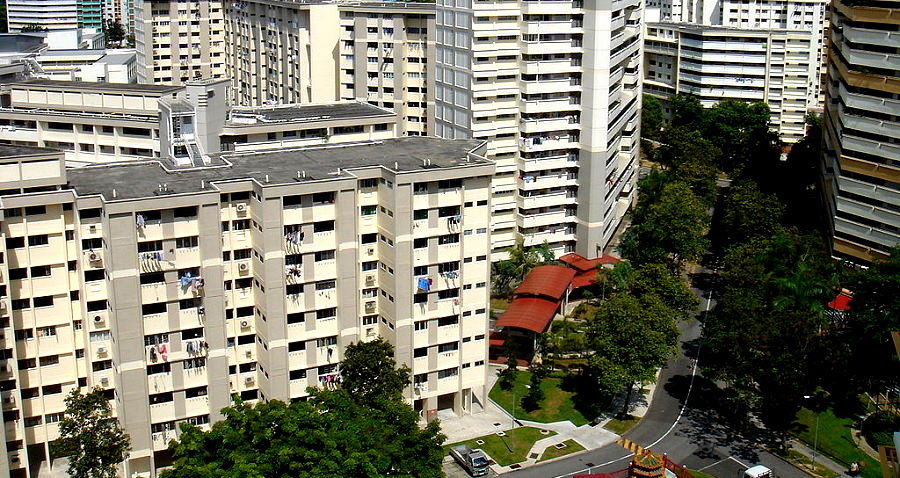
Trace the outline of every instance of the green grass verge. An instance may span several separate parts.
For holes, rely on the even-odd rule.
[[[794,465],[809,473],[822,478],[834,478],[840,475],[818,463],[815,464],[815,469],[813,469],[812,459],[794,450],[790,450],[788,453],[787,460]]]
[[[490,298],[490,305],[492,309],[496,309],[503,310],[507,309],[509,306],[509,302],[507,299],[499,298]]]
[[[868,455],[858,448],[850,434],[850,428],[854,420],[835,416],[830,409],[822,412],[819,416],[818,438],[817,447],[818,452],[829,457],[840,464],[848,467],[851,462],[858,461],[862,464],[860,474],[863,478],[880,478],[882,474],[879,462]],[[795,432],[795,436],[812,448],[816,442],[816,413],[804,408],[798,414],[796,422],[806,426],[804,430]]]
[[[714,476],[702,471],[693,470],[689,470],[690,473],[693,478],[716,478]]]
[[[553,446],[547,448],[537,461],[540,462],[556,458],[581,451],[585,450],[585,448],[577,442],[571,439],[562,442],[566,445],[564,448],[560,449]]]
[[[626,419],[620,419],[614,418],[605,424],[604,428],[613,432],[619,435],[623,435],[627,432],[640,421],[640,417],[628,416]]]
[[[557,378],[545,378],[541,384],[541,388],[544,392],[544,399],[540,402],[537,410],[528,412],[522,408],[522,400],[529,390],[525,387],[530,382],[531,372],[519,371],[513,389],[509,391],[502,390],[498,382],[490,391],[489,397],[508,412],[513,415],[513,396],[516,402],[514,415],[516,418],[545,423],[569,420],[578,427],[589,422],[579,411],[575,409],[571,398],[573,393],[565,391],[560,388],[562,380]]]
[[[536,441],[557,434],[551,430],[548,434],[542,434],[539,429],[530,427],[522,427],[506,431],[506,436],[502,437],[495,434],[487,435],[473,439],[444,446],[445,453],[449,454],[450,448],[462,444],[468,445],[472,449],[480,448],[499,465],[506,466],[525,461],[528,453]],[[484,445],[479,445],[475,440],[484,440]]]

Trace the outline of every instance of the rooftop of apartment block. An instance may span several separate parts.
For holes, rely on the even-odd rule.
[[[232,107],[229,124],[234,126],[271,123],[292,122],[306,122],[384,116],[395,116],[393,111],[366,103],[355,101],[336,102],[313,104],[297,104],[277,106],[245,107]]]
[[[35,79],[19,82],[9,83],[8,86],[19,87],[36,87],[69,91],[93,91],[135,93],[164,94],[176,92],[184,88],[181,86],[175,86],[148,84],[124,84],[97,82],[71,81],[39,79]]]
[[[62,154],[62,152],[58,150],[50,148],[37,147],[18,145],[0,144],[0,160],[15,158],[25,156],[56,154]]]
[[[197,168],[173,169],[157,161],[92,166],[67,170],[69,185],[81,196],[101,194],[108,200],[145,198],[204,191],[213,182],[252,179],[262,184],[286,184],[349,177],[348,170],[369,167],[383,167],[396,172],[405,172],[493,164],[481,156],[468,154],[483,144],[482,140],[449,140],[422,136],[397,138],[380,141],[341,144],[269,151],[262,153],[227,153],[215,157],[211,165]]]

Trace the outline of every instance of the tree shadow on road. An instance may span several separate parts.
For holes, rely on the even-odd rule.
[[[758,426],[749,419],[745,410],[741,410],[727,392],[722,390],[713,382],[699,375],[695,376],[691,386],[691,375],[676,375],[671,377],[664,386],[664,390],[679,401],[682,406],[690,386],[689,406],[685,409],[681,418],[681,426],[676,428],[676,435],[686,437],[697,449],[693,454],[699,458],[710,459],[721,459],[731,455],[745,462],[759,462],[758,448],[772,448],[778,444],[776,435]],[[722,447],[728,447],[727,451],[715,451]]]

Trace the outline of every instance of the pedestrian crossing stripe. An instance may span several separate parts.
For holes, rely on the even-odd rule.
[[[621,438],[615,441],[626,449],[635,454],[640,454],[644,452],[644,448],[632,441],[624,438]]]

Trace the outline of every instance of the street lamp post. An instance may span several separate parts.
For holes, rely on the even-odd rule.
[[[815,473],[816,462],[819,426],[820,412],[816,410],[816,422],[814,434],[814,445],[812,457],[812,463],[813,473]],[[809,395],[805,395],[804,398],[809,399],[814,398]]]

